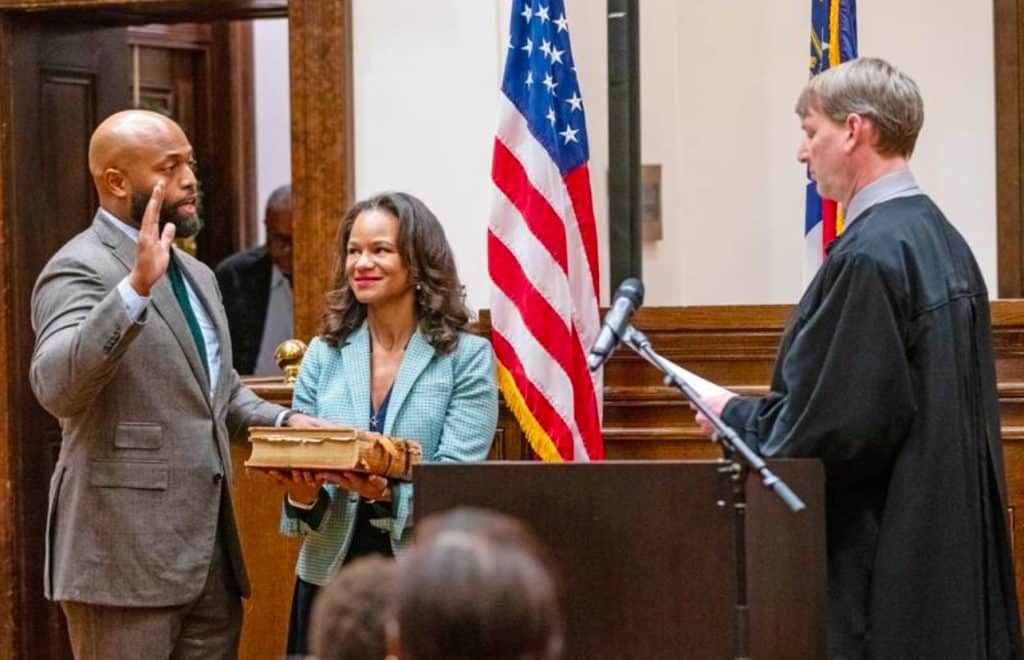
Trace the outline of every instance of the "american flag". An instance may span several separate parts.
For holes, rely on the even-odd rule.
[[[488,231],[488,266],[493,285],[491,289],[492,340],[498,363],[498,379],[502,392],[536,453],[545,461],[603,459],[601,428],[602,377],[587,370],[586,353],[600,330],[597,244],[588,167],[589,154],[583,102],[570,45],[569,30],[563,0],[515,0],[512,5],[508,47],[501,91],[498,96],[499,116],[491,173],[496,190]]]

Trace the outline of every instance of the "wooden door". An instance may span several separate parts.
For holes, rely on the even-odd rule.
[[[130,85],[133,105],[169,116],[181,126],[192,143],[197,161],[197,175],[202,189],[204,227],[191,246],[184,246],[212,268],[221,260],[238,250],[253,247],[259,214],[256,209],[254,130],[252,86],[251,22],[218,22],[152,24],[127,28],[127,48],[131,49],[132,65],[131,77],[124,82]]]
[[[88,141],[95,126],[110,113],[132,107],[146,107],[169,115],[181,123],[197,149],[201,179],[205,173],[213,214],[199,238],[199,256],[211,265],[240,247],[234,207],[239,197],[231,186],[230,141],[235,133],[220,125],[233,119],[232,113],[214,114],[213,90],[230,87],[212,83],[213,76],[229,76],[233,68],[211,62],[215,37],[227,30],[226,24],[193,24],[190,28],[159,26],[127,29],[97,26],[71,20],[52,21],[43,16],[24,15],[9,19],[10,84],[11,188],[8,229],[11,240],[11,261],[8,269],[13,305],[9,311],[11,342],[8,374],[11,409],[8,457],[14,489],[13,506],[19,532],[9,543],[15,547],[13,619],[22,623],[14,633],[19,647],[14,657],[51,658],[71,657],[59,608],[42,597],[43,549],[48,483],[60,448],[60,430],[56,421],[39,406],[27,383],[34,337],[30,323],[30,296],[37,274],[59,247],[90,224],[98,202],[87,165]]]
[[[97,202],[87,163],[88,142],[93,128],[102,117],[128,106],[127,81],[129,61],[123,29],[47,25],[31,17],[12,20],[10,26],[12,172],[8,236],[13,239],[7,285],[12,288],[9,330],[13,341],[8,348],[12,438],[7,450],[19,488],[15,493],[15,513],[19,531],[14,541],[18,569],[15,605],[21,625],[16,637],[17,657],[46,658],[71,657],[58,606],[43,599],[44,536],[48,483],[61,445],[58,422],[39,406],[27,383],[34,338],[30,323],[30,295],[35,280],[45,263],[63,243],[90,225]]]
[[[37,226],[22,216],[21,206],[32,203],[32,178],[51,196],[72,185],[74,163],[84,163],[84,152],[63,161],[60,178],[44,181],[28,147],[34,138],[18,136],[25,131],[39,132],[24,94],[40,98],[39,85],[23,89],[28,64],[37,65],[36,41],[48,35],[44,23],[76,26],[54,32],[103,35],[85,28],[89,23],[119,24],[166,23],[288,16],[290,36],[293,198],[296,233],[296,326],[299,337],[309,338],[319,318],[322,293],[330,283],[337,223],[352,199],[351,17],[349,0],[243,0],[215,3],[203,0],[0,0],[0,270],[6,274],[0,302],[0,421],[0,659],[66,657],[65,646],[53,641],[59,633],[59,613],[46,611],[41,589],[41,541],[46,489],[52,458],[45,466],[38,464],[48,432],[39,410],[24,412],[36,403],[25,382],[31,335],[27,319],[27,302],[34,273],[25,273],[26,253],[48,254],[66,239],[56,219]],[[126,62],[87,65],[89,58],[72,58],[75,72],[86,71],[87,96],[96,118],[119,107],[94,89],[107,89],[107,80],[118,79],[117,96],[126,93],[129,68]],[[244,124],[226,123],[236,143],[245,146]],[[251,657],[275,657],[278,651],[255,643]],[[109,51],[109,43],[92,42],[93,49]],[[46,241],[46,246],[19,245],[23,241]],[[293,566],[290,558],[275,557],[275,562]],[[73,195],[64,190],[59,203],[66,203]],[[260,622],[247,614],[247,629]],[[234,85],[245,80],[231,74]],[[83,144],[89,133],[78,132]],[[249,553],[250,564],[260,559]],[[26,34],[35,28],[45,34]],[[88,185],[79,186],[91,196]]]

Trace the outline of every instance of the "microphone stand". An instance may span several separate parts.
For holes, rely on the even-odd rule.
[[[781,479],[770,471],[763,459],[750,449],[734,430],[722,421],[720,417],[707,407],[698,393],[670,367],[675,365],[655,352],[647,336],[631,325],[626,328],[623,339],[633,350],[664,374],[666,384],[672,384],[683,393],[694,407],[710,421],[715,430],[714,440],[720,443],[727,455],[737,464],[736,470],[754,469],[761,476],[763,485],[773,491],[793,513],[806,509],[806,505]]]
[[[750,468],[760,473],[763,484],[774,492],[792,512],[799,512],[807,507],[788,487],[784,482],[770,471],[762,458],[752,451],[732,429],[707,407],[698,393],[675,372],[674,365],[656,352],[645,335],[630,325],[623,334],[623,341],[642,357],[664,374],[666,384],[672,384],[686,396],[694,407],[710,421],[715,430],[715,440],[721,444],[726,457],[719,473],[731,480],[731,503],[734,519],[733,529],[736,564],[736,590],[734,596],[734,634],[733,651],[735,660],[751,660],[751,631],[746,552],[746,475]],[[719,506],[727,506],[724,500],[719,502]]]

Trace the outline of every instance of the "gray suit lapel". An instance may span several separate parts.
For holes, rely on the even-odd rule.
[[[166,275],[158,280],[151,291],[151,306],[167,323],[184,354],[191,370],[209,402],[209,381],[188,327],[187,322],[174,294],[169,281]],[[113,226],[98,213],[94,219],[92,227],[104,244],[111,248],[114,255],[125,267],[126,271],[130,272],[136,256],[136,246],[128,236]]]
[[[97,234],[102,243],[111,249],[114,255],[125,267],[126,273],[131,271],[136,255],[136,246],[127,235],[110,224],[110,222],[104,219],[101,212],[97,211],[91,226],[92,230]]]
[[[210,398],[208,378],[187,322],[171,286],[169,279],[166,274],[158,280],[151,291],[151,304],[156,312],[165,320],[182,350],[193,374],[199,383],[204,394],[209,402]]]
[[[220,371],[219,369],[217,390],[214,394],[215,409],[227,401],[226,395],[232,367],[231,357],[226,350],[230,343],[229,333],[225,319],[218,313],[220,308],[218,293],[206,286],[205,282],[196,277],[185,259],[179,258],[179,262],[182,266],[184,273],[204,308],[208,317],[214,325],[217,335],[221,350]]]
[[[356,427],[364,429],[369,428],[370,388],[370,357],[369,334],[365,322],[360,328],[356,330],[346,338],[346,344],[341,349],[344,376],[348,387]]]
[[[412,336],[407,347],[392,390],[385,422],[384,434],[391,434],[394,425],[400,414],[403,405],[414,384],[435,355],[435,350],[421,333],[418,327]]]

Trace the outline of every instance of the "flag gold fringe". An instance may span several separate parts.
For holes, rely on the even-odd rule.
[[[499,361],[497,367],[497,375],[499,387],[505,398],[507,404],[524,432],[531,447],[544,462],[563,462],[563,458],[559,453],[552,440],[533,415],[518,389],[511,374]]]
[[[829,62],[830,68],[837,66],[841,63],[841,38],[839,25],[840,21],[841,0],[831,0],[830,6],[829,23]]]

